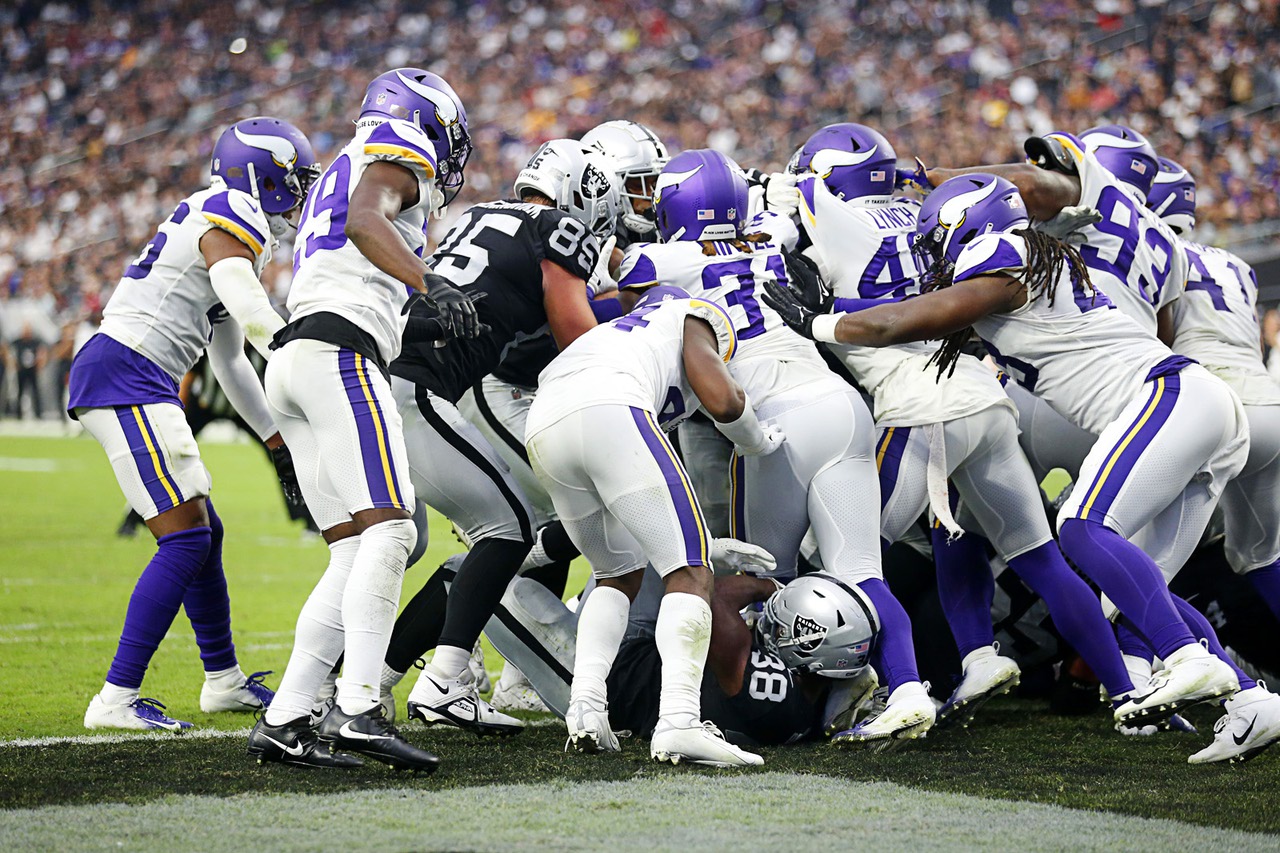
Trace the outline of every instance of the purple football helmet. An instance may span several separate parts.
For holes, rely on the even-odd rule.
[[[832,193],[844,200],[875,196],[887,196],[893,194],[897,156],[892,146],[879,132],[858,123],[839,123],[822,128],[807,140],[788,165],[788,170],[795,174],[810,172],[816,173]]]
[[[677,299],[687,299],[692,296],[682,288],[670,285],[661,285],[647,288],[636,304],[633,311],[649,305]]]
[[[262,116],[242,120],[232,125],[223,132],[213,147],[211,172],[227,186],[248,193],[258,200],[264,212],[271,215],[283,215],[302,204],[310,187],[319,176],[320,169],[310,143],[305,135],[290,123],[271,117]]]
[[[683,152],[665,164],[655,184],[654,199],[658,230],[663,242],[679,241],[732,240],[738,236],[748,217],[748,185],[740,167],[728,157],[712,149],[697,149]]]
[[[1190,232],[1195,227],[1196,182],[1187,170],[1175,161],[1161,157],[1159,161],[1160,169],[1147,196],[1147,206],[1180,234]]]
[[[1120,125],[1105,125],[1092,128],[1083,132],[1080,137],[1087,151],[1093,153],[1103,167],[1118,180],[1136,190],[1141,198],[1146,199],[1159,168],[1158,159],[1155,151],[1146,138],[1131,128]]]
[[[925,200],[920,211],[912,249],[924,266],[935,270],[954,265],[964,247],[977,236],[994,232],[1006,232],[1030,226],[1024,201],[1015,186],[1005,178],[983,173],[971,173],[950,178],[935,189]]]
[[[464,182],[463,170],[472,150],[465,109],[455,92],[443,78],[429,71],[406,67],[389,71],[375,78],[366,89],[359,117],[380,116],[408,121],[420,127],[433,142],[437,159],[438,172],[436,184],[444,196],[444,204],[449,204],[461,189]]]

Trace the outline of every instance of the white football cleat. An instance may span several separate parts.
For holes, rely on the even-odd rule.
[[[1215,737],[1211,744],[1188,758],[1189,763],[1195,764],[1225,761],[1232,763],[1247,761],[1280,739],[1280,697],[1266,690],[1265,684],[1260,683],[1254,687],[1238,692],[1224,703],[1225,714],[1215,723]]]
[[[572,704],[565,719],[568,735],[565,750],[572,746],[579,752],[592,753],[620,751],[620,745],[617,737],[612,730],[608,715],[607,708],[602,710],[591,708],[585,701]]]
[[[423,671],[408,698],[407,706],[409,717],[418,719],[427,725],[444,724],[466,729],[481,735],[514,735],[526,727],[523,721],[499,712],[479,697],[474,677],[468,670],[456,678],[447,679],[437,676],[428,665]]]
[[[507,662],[500,677],[494,687],[490,702],[495,709],[505,711],[525,711],[548,712],[548,708],[535,691],[527,677],[512,662]]]
[[[961,682],[942,707],[937,716],[938,727],[957,724],[967,728],[978,711],[992,698],[1009,692],[1020,684],[1020,669],[1013,659],[998,654],[998,644],[973,651],[963,661],[963,676]]]
[[[1118,725],[1141,726],[1158,722],[1191,706],[1235,693],[1239,690],[1238,680],[1232,668],[1197,645],[1186,646],[1172,653],[1165,661],[1165,668],[1154,675],[1148,693],[1136,695],[1143,688],[1135,685],[1135,694],[1118,704],[1114,711],[1114,720]]]
[[[761,756],[747,752],[726,741],[721,731],[709,721],[697,722],[688,727],[678,727],[666,720],[659,720],[651,740],[651,758],[656,761],[678,765],[681,761],[706,766],[717,767],[760,766],[765,762]]]
[[[202,712],[207,713],[256,711],[268,707],[274,697],[274,692],[265,686],[263,679],[270,671],[252,673],[240,685],[229,690],[219,690],[207,681],[203,685],[200,698],[200,707]]]
[[[891,748],[903,740],[920,738],[933,726],[936,716],[936,711],[933,701],[922,683],[912,682],[900,686],[889,695],[885,709],[879,714],[849,730],[837,734],[832,739],[834,743],[867,746],[877,751],[883,751]]]
[[[103,701],[100,695],[94,695],[85,713],[83,723],[87,729],[111,728],[133,730],[161,730],[181,732],[192,727],[192,723],[171,718],[164,713],[165,706],[152,698],[135,698],[131,702],[122,704],[107,703]]]

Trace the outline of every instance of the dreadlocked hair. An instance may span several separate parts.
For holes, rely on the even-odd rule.
[[[1063,240],[1029,228],[1012,231],[1025,240],[1027,260],[1012,283],[1026,288],[1028,302],[1045,295],[1049,305],[1054,304],[1056,290],[1054,285],[1065,267],[1069,275],[1074,290],[1091,294],[1090,299],[1096,298],[1096,292],[1092,286],[1088,270],[1077,248]],[[939,379],[953,374],[956,364],[974,333],[971,326],[943,337],[941,346],[927,363],[937,365]],[[939,258],[922,279],[922,291],[927,292],[952,286],[954,266],[944,258]]]
[[[740,238],[736,238],[729,240],[701,241],[703,256],[712,256],[716,255],[715,243],[721,242],[731,244],[738,252],[751,253],[753,249],[751,244],[768,242],[769,238],[768,234],[755,234]]]

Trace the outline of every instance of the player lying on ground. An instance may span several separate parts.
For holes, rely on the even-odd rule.
[[[191,621],[207,675],[199,704],[204,712],[260,709],[272,700],[272,692],[260,683],[263,672],[246,679],[237,662],[230,625],[230,605],[222,563],[223,526],[208,497],[212,483],[178,397],[179,383],[206,350],[213,370],[233,406],[267,444],[284,479],[291,479],[291,465],[254,370],[244,354],[245,337],[266,357],[271,336],[282,326],[258,278],[319,170],[309,142],[298,129],[276,118],[262,117],[239,121],[221,135],[213,150],[213,185],[184,199],[128,268],[105,309],[101,329],[77,354],[70,372],[69,412],[104,447],[125,497],[157,539],[157,550],[132,592],[118,649],[102,689],[91,701],[84,718],[85,727],[182,730],[191,724],[167,716],[161,703],[140,697],[140,688],[149,662],[182,606]]]

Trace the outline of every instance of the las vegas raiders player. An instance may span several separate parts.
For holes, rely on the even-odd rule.
[[[127,269],[105,309],[100,330],[77,354],[70,371],[69,411],[106,450],[124,495],[157,539],[157,550],[133,591],[116,655],[101,691],[92,700],[84,716],[85,727],[182,730],[191,724],[168,717],[159,702],[138,697],[146,667],[181,606],[192,623],[207,675],[199,703],[205,712],[262,708],[273,698],[258,676],[247,680],[238,666],[230,628],[230,609],[222,561],[223,526],[209,499],[211,482],[178,396],[180,382],[206,350],[214,371],[233,406],[286,468],[288,460],[256,374],[244,353],[245,337],[265,356],[272,334],[282,326],[258,278],[289,218],[299,208],[319,170],[309,142],[296,127],[271,117],[240,120],[225,131],[213,147],[213,185],[184,199]]]
[[[460,217],[429,261],[438,274],[476,297],[483,332],[473,339],[449,341],[443,348],[430,335],[435,313],[426,305],[413,305],[401,355],[391,366],[394,393],[405,427],[411,481],[424,500],[455,522],[473,544],[460,569],[442,621],[409,608],[400,618],[421,628],[413,636],[400,631],[394,646],[398,660],[387,662],[393,671],[435,646],[436,653],[419,678],[408,700],[409,714],[426,722],[462,726],[484,734],[511,734],[524,725],[481,701],[467,667],[473,645],[505,589],[535,542],[532,509],[501,457],[455,407],[462,395],[499,365],[508,347],[548,329],[561,350],[596,324],[588,283],[599,260],[600,239],[611,232],[618,208],[618,196],[607,167],[577,141],[564,139],[544,143],[517,177],[514,190],[521,201],[498,201],[473,206]]]

